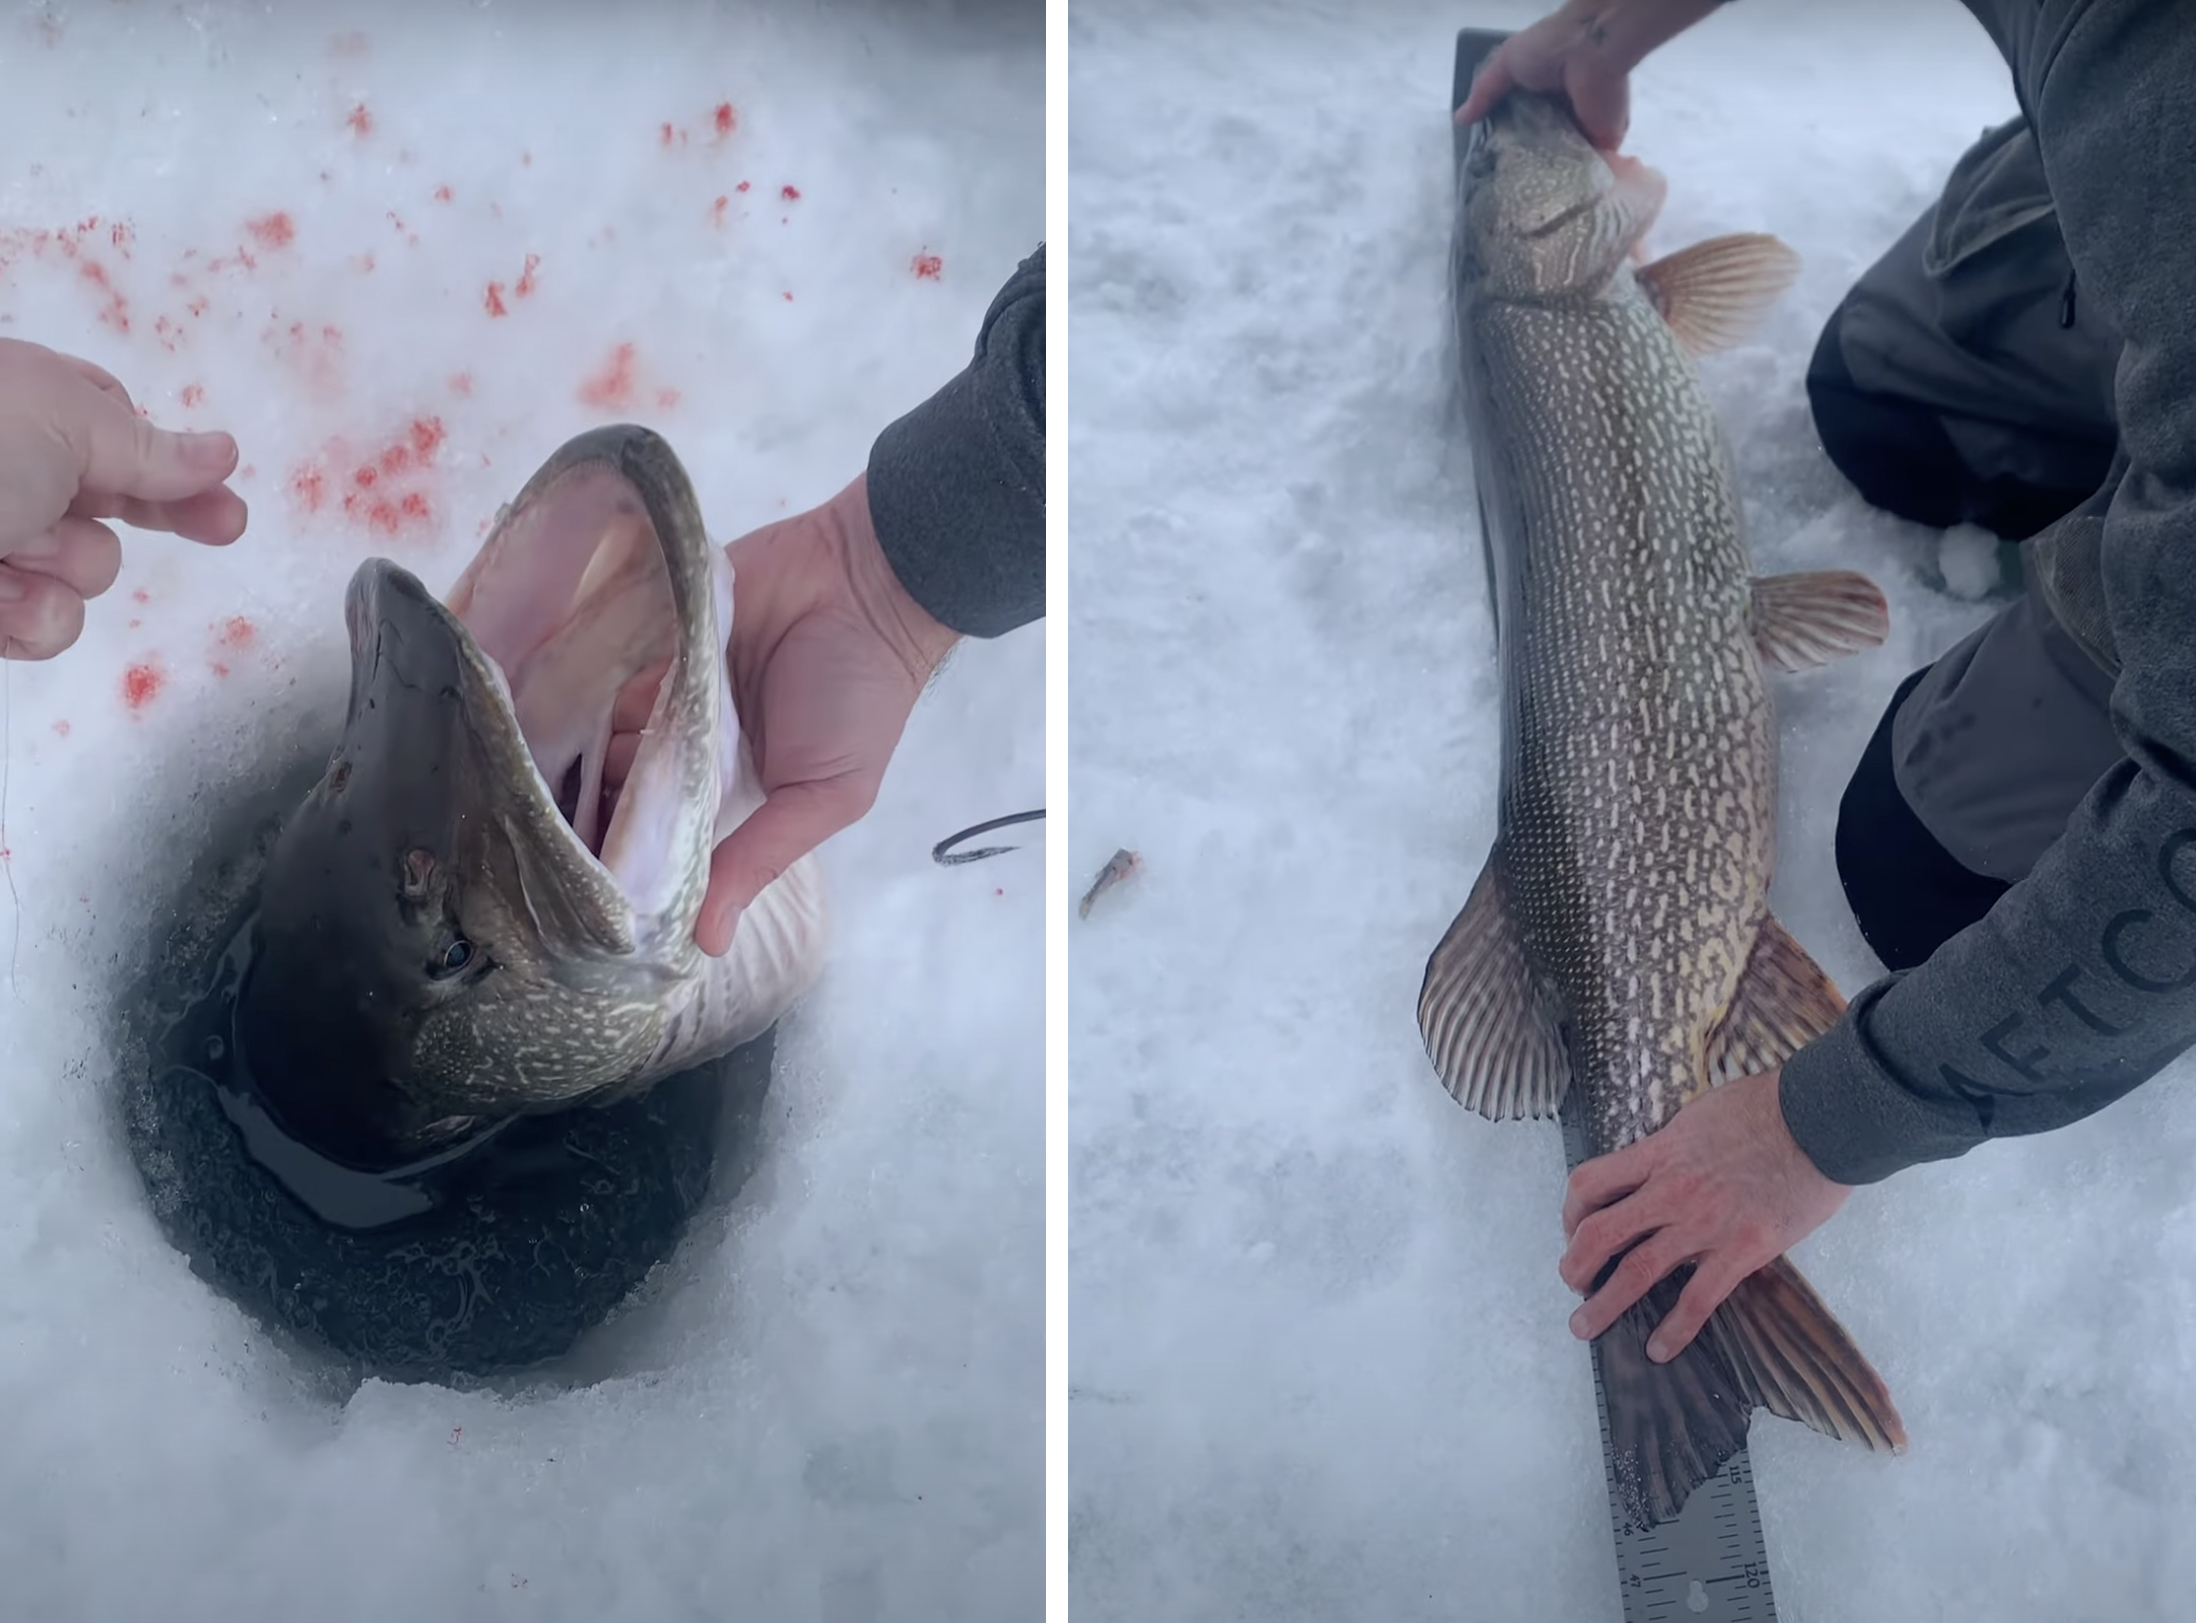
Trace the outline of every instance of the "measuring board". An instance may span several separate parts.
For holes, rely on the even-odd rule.
[[[1776,1617],[1766,1548],[1747,1450],[1740,1449],[1717,1474],[1694,1490],[1677,1518],[1641,1532],[1628,1528],[1616,1482],[1598,1345],[1593,1350],[1596,1394],[1624,1623],[1773,1623]],[[1458,34],[1450,111],[1464,103],[1478,65],[1509,35],[1504,31],[1465,29]],[[1584,1135],[1577,1121],[1564,1117],[1563,1134],[1568,1165],[1574,1169],[1586,1158]],[[1475,134],[1461,127],[1455,131],[1454,151],[1458,180]],[[1490,604],[1494,595],[1490,566]]]

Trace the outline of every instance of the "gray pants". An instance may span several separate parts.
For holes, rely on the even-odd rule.
[[[2121,341],[2096,312],[2083,308],[2027,116],[1985,134],[1957,165],[1941,198],[1862,279],[1832,318],[1808,379],[1824,448],[1871,501],[1935,525],[1974,520],[2021,539],[2076,511],[2101,513],[2120,477],[2111,389]],[[2123,753],[2107,708],[2113,681],[2031,592],[1903,686],[1840,811],[1839,865],[1860,926],[1887,963],[1916,962],[1979,915],[2059,837],[2073,808]],[[1967,0],[2009,61],[2026,107],[2032,42],[2068,8],[2048,0]],[[1933,853],[1894,848],[1929,841]]]

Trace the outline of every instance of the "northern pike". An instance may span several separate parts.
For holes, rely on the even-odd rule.
[[[1640,247],[1667,194],[1663,177],[1635,160],[1597,152],[1558,100],[1514,92],[1475,128],[1460,172],[1451,287],[1502,681],[1503,742],[1497,835],[1473,890],[1428,963],[1417,1010],[1428,1055],[1452,1095],[1492,1120],[1575,1115],[1595,1156],[1652,1134],[1706,1087],[1771,1068],[1838,1020],[1843,997],[1769,911],[1776,802],[1776,739],[1764,668],[1799,671],[1881,643],[1889,628],[1883,594],[1851,571],[1754,576],[1723,434],[1701,383],[1695,357],[1742,340],[1797,273],[1797,256],[1771,236],[1717,237],[1644,265]],[[1681,1267],[1596,1341],[1619,1491],[1635,1526],[1664,1522],[1741,1447],[1755,1406],[1876,1449],[1904,1450],[1905,1431],[1883,1382],[1801,1275],[1782,1257],[1742,1281],[1684,1353],[1657,1366],[1644,1345],[1691,1272]]]
[[[378,1171],[437,1154],[520,1115],[623,1100],[761,1034],[810,986],[822,962],[825,907],[814,858],[799,860],[756,897],[724,958],[707,957],[693,939],[714,845],[763,802],[729,689],[726,659],[735,581],[725,552],[709,543],[689,479],[667,442],[647,429],[625,424],[584,433],[561,447],[502,512],[444,604],[394,561],[367,559],[345,596],[352,665],[347,719],[327,770],[280,834],[262,885],[251,967],[239,996],[238,1045],[255,1094],[282,1127],[330,1159]],[[613,706],[622,688],[665,670],[628,776],[614,794],[605,789]]]

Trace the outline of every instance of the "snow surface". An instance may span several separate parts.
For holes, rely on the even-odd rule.
[[[1556,1275],[1563,1162],[1552,1127],[1483,1122],[1446,1098],[1422,1054],[1413,1014],[1425,958],[1468,893],[1493,833],[1498,693],[1464,441],[1451,413],[1443,323],[1452,169],[1447,103],[1458,26],[1521,27],[1541,6],[1081,4],[1071,31],[1072,870],[1093,875],[1119,845],[1140,851],[1145,870],[1072,924],[1072,1578],[1077,1620],[1613,1619],[1619,1616],[1588,1355],[1564,1327],[1573,1299]],[[2183,1618],[2196,1576],[2196,1419],[2186,1389],[2196,1332],[2196,1112],[2183,1067],[2091,1121],[1865,1188],[1797,1259],[1891,1383],[1913,1438],[1908,1457],[1876,1457],[1761,1415],[1753,1447],[1781,1617],[1800,1620]],[[1785,771],[1776,911],[1850,994],[1880,973],[1843,908],[1830,847],[1838,795],[1893,686],[1988,614],[1981,555],[1865,509],[1818,450],[1801,383],[1820,325],[1853,280],[1935,197],[1954,158],[2015,105],[2003,62],[1954,0],[1758,0],[1718,12],[1637,75],[1631,149],[1671,178],[1659,249],[1727,231],[1773,230],[1805,256],[1805,274],[1754,342],[1707,365],[1764,570],[1857,566],[1892,597],[1890,645],[1822,672],[1776,680]]]
[[[206,792],[258,769],[341,702],[344,583],[376,551],[447,587],[498,506],[572,432],[627,416],[669,435],[721,540],[825,498],[862,467],[873,434],[963,366],[985,306],[1043,233],[1042,12],[1036,5],[258,6],[83,0],[0,15],[0,329],[100,361],[164,424],[227,427],[242,441],[252,530],[228,553],[125,532],[126,568],[77,647],[52,665],[8,667],[5,838],[20,927],[0,893],[0,1022],[0,1617],[14,1620],[547,1619],[1024,1620],[1042,1603],[1042,830],[1015,855],[958,871],[933,866],[929,845],[969,822],[1043,803],[1042,627],[963,650],[919,709],[871,818],[825,848],[838,936],[826,982],[783,1026],[762,1169],[724,1218],[697,1231],[648,1300],[553,1375],[465,1393],[427,1384],[338,1388],[195,1279],[156,1229],[122,1141],[103,1044],[112,978],[154,928],[144,909],[199,848]]]

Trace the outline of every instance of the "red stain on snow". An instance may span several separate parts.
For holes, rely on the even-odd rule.
[[[736,108],[729,102],[719,103],[714,111],[713,123],[716,134],[721,139],[727,137],[736,130],[738,121]]]
[[[313,515],[328,509],[332,490],[341,489],[340,511],[350,522],[378,536],[396,536],[427,528],[435,518],[431,489],[435,459],[448,434],[440,417],[415,418],[405,429],[373,453],[358,457],[340,441],[331,441],[319,456],[294,469],[289,486],[303,511]]]
[[[271,250],[286,248],[294,242],[296,233],[294,223],[286,212],[278,211],[247,221],[247,230],[264,247]]]
[[[204,401],[204,391],[201,385],[191,384],[185,386],[180,393],[180,401],[185,408],[194,408]]]
[[[453,201],[453,192],[451,187],[446,184],[438,187],[433,194],[434,199],[439,202],[447,204]]]
[[[634,370],[635,346],[629,342],[616,347],[603,368],[583,382],[579,396],[583,403],[602,408],[622,408],[630,403],[634,393]]]
[[[140,604],[150,603],[150,594],[144,588],[137,588],[131,594],[132,600]]]
[[[326,494],[326,477],[323,470],[310,464],[305,464],[293,471],[290,483],[292,493],[307,513],[318,513],[324,505]]]
[[[501,318],[509,313],[502,297],[503,283],[492,281],[487,286],[485,296],[484,305],[490,318]]]
[[[783,293],[783,298],[785,302],[794,302],[794,295],[789,289]]]
[[[919,279],[939,280],[942,276],[942,257],[927,253],[918,253],[911,264],[915,276]]]
[[[522,153],[522,166],[530,167],[532,163],[530,150]]]
[[[452,392],[461,397],[470,397],[473,389],[473,381],[470,372],[461,372],[450,376],[449,385]]]
[[[365,104],[361,103],[353,108],[346,121],[347,125],[361,138],[373,133],[374,121],[370,111]]]
[[[720,195],[715,198],[712,207],[713,223],[720,227],[724,224],[729,198],[724,195]]]
[[[668,410],[675,408],[681,399],[680,392],[675,389],[666,388],[657,390],[656,403],[659,409]]]
[[[165,683],[165,674],[158,664],[150,661],[131,665],[124,674],[122,691],[125,702],[133,712],[139,712],[159,695]]]
[[[223,621],[216,631],[217,640],[224,647],[241,650],[253,646],[257,637],[257,628],[251,620],[242,616],[236,616]]]
[[[751,189],[751,182],[747,180],[742,180],[734,188],[736,192],[744,194]]]
[[[539,255],[528,253],[525,258],[523,270],[513,289],[514,295],[519,298],[526,298],[535,291],[536,282],[535,277],[540,262]]]
[[[57,719],[53,724],[53,731],[59,736],[68,737],[72,729],[71,724],[67,719]]]
[[[134,239],[134,230],[127,222],[117,222],[112,227],[110,233],[110,243],[125,260],[133,257],[130,246]]]
[[[789,184],[781,187],[780,197],[786,201],[799,201],[802,195],[798,188]]]

